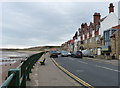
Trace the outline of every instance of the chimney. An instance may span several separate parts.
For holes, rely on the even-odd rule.
[[[93,18],[94,16],[94,24],[99,24],[100,18],[101,17],[100,13],[94,13]]]
[[[82,22],[81,27],[82,28],[84,28],[84,24]]]
[[[114,12],[114,8],[113,3],[110,3],[109,8],[109,13]]]
[[[84,23],[84,27],[86,28],[87,27],[87,23]]]

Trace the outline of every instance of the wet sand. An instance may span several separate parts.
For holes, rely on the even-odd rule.
[[[2,83],[3,83],[8,75],[8,71],[9,69],[14,69],[19,66],[20,63],[22,62],[19,60],[17,62],[14,63],[7,63],[7,64],[0,65],[0,85],[2,85]],[[19,53],[20,56],[19,57],[13,56],[12,59],[16,59],[16,60],[20,58],[22,58],[23,60],[26,59],[26,57],[29,57],[31,55],[35,54],[35,53],[39,53],[40,51],[17,51],[17,53]],[[15,53],[17,55],[16,52]],[[10,59],[11,57],[9,57]],[[23,56],[22,55],[23,54]],[[14,54],[14,53],[13,54]],[[20,57],[21,56],[21,57]]]
[[[0,78],[1,82],[0,80],[0,85],[3,83],[8,75],[8,70],[10,69],[14,69],[19,66],[20,62],[20,61],[15,62],[17,63],[12,63],[8,64],[0,65],[0,70],[3,70],[1,71],[0,72]]]

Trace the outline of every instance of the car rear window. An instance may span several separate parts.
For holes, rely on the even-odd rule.
[[[78,51],[75,53],[79,53],[82,54],[80,53],[82,52]]]

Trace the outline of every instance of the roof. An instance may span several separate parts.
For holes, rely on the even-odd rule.
[[[70,40],[69,43],[73,44],[74,42],[74,40]]]
[[[104,21],[104,19],[108,16],[103,17],[105,18],[100,19],[100,22]]]
[[[116,25],[118,26],[111,27],[114,29],[120,29],[120,25]]]

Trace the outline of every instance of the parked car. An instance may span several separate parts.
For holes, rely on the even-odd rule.
[[[61,53],[60,51],[56,51],[59,56]]]
[[[68,52],[68,56],[71,56],[71,54],[72,53]]]
[[[71,57],[77,57],[75,58],[79,57],[77,58],[82,58],[83,56],[81,51],[74,51],[71,55]]]
[[[64,57],[67,56],[65,57],[71,56],[71,53],[67,51],[62,51],[61,54],[62,57]]]
[[[91,54],[90,50],[82,50],[82,53],[84,57],[87,57],[91,55]]]
[[[58,56],[58,52],[56,51],[50,51],[50,58],[57,58]]]
[[[84,57],[90,57],[94,58],[96,56],[90,53],[92,52],[89,50],[82,50],[82,53]]]

